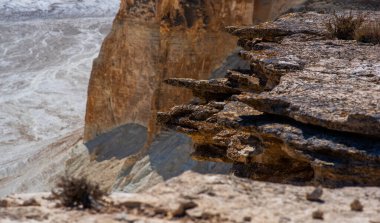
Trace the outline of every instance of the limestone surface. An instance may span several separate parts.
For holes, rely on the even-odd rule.
[[[331,15],[309,12],[287,14],[276,20],[251,27],[228,27],[227,31],[240,37],[238,45],[243,47],[239,55],[250,63],[250,69],[231,71],[222,79],[203,81],[185,79],[169,79],[165,83],[192,89],[195,96],[200,98],[187,105],[174,107],[171,111],[158,114],[158,120],[166,126],[191,136],[196,145],[193,159],[234,163],[234,171],[239,175],[256,179],[280,182],[296,182],[309,183],[316,182],[331,186],[352,185],[362,184],[379,185],[380,167],[380,50],[379,45],[369,45],[348,41],[329,39],[323,24],[329,19]],[[380,17],[377,13],[373,13],[371,19]]]

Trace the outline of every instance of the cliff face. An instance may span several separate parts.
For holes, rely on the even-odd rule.
[[[362,44],[352,41],[330,39],[324,24],[329,20],[331,15],[311,12],[288,14],[274,21],[250,27],[228,27],[227,31],[239,37],[238,45],[243,48],[239,55],[250,63],[251,68],[247,70],[232,70],[223,78],[206,81],[179,78],[166,80],[169,85],[191,89],[196,97],[200,98],[197,103],[174,107],[169,113],[159,113],[159,121],[168,127],[191,136],[196,144],[193,159],[233,163],[235,172],[239,175],[256,179],[283,182],[309,183],[316,182],[332,186],[365,184],[363,185],[380,185],[380,129],[379,46]],[[371,12],[371,19],[380,18],[379,13]]]
[[[191,91],[163,84],[163,80],[173,77],[182,77],[200,79],[220,76],[228,69],[248,67],[247,63],[240,59],[234,51],[236,39],[224,31],[224,27],[232,24],[245,25],[251,24],[255,17],[253,13],[255,4],[263,1],[241,0],[217,1],[187,1],[181,0],[139,1],[123,0],[113,25],[112,31],[105,40],[98,58],[94,62],[89,85],[84,137],[85,145],[78,145],[78,154],[67,162],[67,172],[76,175],[85,175],[113,188],[131,191],[142,189],[177,175],[189,169],[201,172],[227,173],[231,164],[216,164],[205,162],[197,162],[190,159],[189,154],[193,143],[184,135],[172,132],[160,131],[156,124],[156,111],[166,111],[176,104],[186,103],[192,98]],[[283,0],[266,2],[271,6]],[[285,8],[283,3],[280,11]],[[286,5],[292,6],[293,2]],[[271,15],[276,14],[272,10]]]
[[[249,0],[215,1],[180,1],[176,0],[148,1],[137,1],[123,0],[114,22],[112,30],[104,42],[99,56],[94,62],[88,92],[88,99],[85,124],[85,146],[79,145],[76,150],[80,153],[67,162],[67,172],[76,175],[84,175],[96,180],[109,188],[132,191],[143,189],[179,174],[186,170],[191,169],[201,172],[225,172],[229,170],[229,165],[219,165],[195,162],[187,155],[191,148],[191,141],[184,135],[172,132],[160,132],[156,124],[156,114],[158,110],[167,110],[175,104],[188,102],[191,98],[191,91],[178,89],[163,84],[163,80],[172,77],[208,78],[212,74],[218,76],[219,71],[213,72],[236,47],[234,38],[223,31],[225,25],[238,24],[252,24],[253,2]],[[237,56],[233,56],[224,63],[227,68],[239,67],[241,62]]]
[[[100,134],[127,123],[136,123],[148,128],[148,132],[155,132],[155,111],[168,109],[175,104],[184,102],[189,100],[191,95],[188,91],[180,90],[161,84],[164,79],[177,76],[199,79],[208,77],[234,49],[235,45],[232,37],[222,31],[223,26],[235,24],[251,24],[252,20],[253,5],[251,0],[234,0],[225,2],[164,0],[160,1],[133,1],[123,0],[111,32],[104,42],[99,56],[94,63],[88,93],[88,100],[86,116],[85,140],[89,140]]]

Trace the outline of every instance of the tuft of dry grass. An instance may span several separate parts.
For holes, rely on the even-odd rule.
[[[106,194],[106,192],[100,189],[99,185],[91,183],[85,178],[77,178],[65,176],[59,179],[56,185],[56,188],[52,190],[53,197],[61,201],[61,202],[65,207],[81,209],[90,209],[99,210],[102,205],[102,199]]]
[[[363,24],[355,33],[355,39],[360,42],[378,44],[380,44],[380,22],[370,22]]]
[[[331,37],[335,37],[339,39],[347,40],[351,40],[355,39],[355,34],[357,30],[358,30],[365,20],[365,15],[361,14],[354,16],[351,11],[348,15],[346,14],[339,15],[335,13],[333,14],[333,18],[328,21],[325,25],[331,36]]]

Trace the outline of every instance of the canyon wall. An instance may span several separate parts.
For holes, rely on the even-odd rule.
[[[163,80],[178,76],[198,79],[208,78],[213,74],[217,76],[225,69],[244,66],[236,55],[228,56],[236,49],[235,38],[224,32],[224,26],[235,24],[248,25],[252,23],[253,4],[251,0],[211,1],[181,1],[177,0],[149,1],[138,1],[122,0],[118,14],[114,21],[112,31],[105,40],[98,58],[94,62],[88,90],[88,99],[85,125],[84,144],[77,147],[78,154],[67,162],[67,171],[74,175],[84,175],[96,180],[106,187],[121,190],[133,191],[142,189],[177,175],[189,169],[201,172],[210,172],[225,173],[229,171],[230,165],[193,161],[189,156],[192,144],[189,138],[181,134],[158,130],[156,123],[156,113],[160,110],[167,110],[175,104],[187,102],[193,97],[189,90],[180,90],[163,84]]]
[[[94,63],[88,93],[88,99],[86,117],[85,140],[89,140],[100,134],[127,123],[135,123],[147,127],[149,132],[155,132],[155,110],[165,110],[175,104],[189,100],[191,96],[189,92],[162,85],[164,79],[177,76],[196,78],[208,78],[211,74],[235,48],[233,38],[221,30],[226,26],[233,24],[249,25],[252,20],[253,5],[251,0],[237,0],[216,2],[212,1],[158,1],[128,1],[124,0],[121,4],[121,8],[114,22],[112,31],[104,42],[99,56]]]

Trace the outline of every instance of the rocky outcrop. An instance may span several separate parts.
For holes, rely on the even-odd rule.
[[[249,67],[246,62],[240,59],[234,51],[236,38],[224,32],[224,27],[230,25],[249,25],[258,18],[265,19],[275,16],[299,2],[278,0],[268,1],[257,0],[201,1],[163,0],[157,1],[123,0],[114,22],[112,31],[104,41],[99,57],[95,60],[89,85],[84,138],[85,145],[78,145],[77,150],[81,152],[67,162],[67,172],[74,175],[88,176],[116,190],[134,191],[143,189],[190,169],[200,172],[228,173],[230,165],[193,161],[188,156],[192,146],[191,141],[187,136],[173,132],[161,131],[156,124],[156,111],[168,111],[172,106],[190,101],[192,97],[191,91],[163,84],[163,80],[174,77],[201,79],[221,76],[229,69]],[[259,8],[264,5],[272,9],[262,8],[265,13],[258,13]],[[102,173],[97,173],[100,168]]]
[[[191,99],[191,93],[161,84],[164,79],[178,76],[198,79],[207,78],[224,60],[235,48],[233,38],[222,31],[224,26],[235,24],[251,24],[252,20],[253,4],[251,0],[236,0],[216,3],[211,1],[171,1],[167,0],[157,1],[131,1],[123,0],[111,32],[104,42],[99,56],[94,63],[88,93],[88,99],[86,116],[85,139],[87,141],[101,134],[128,123],[135,123],[147,127],[150,134],[155,132],[155,110],[165,110],[176,104],[185,102]]]
[[[173,132],[160,132],[156,124],[156,111],[167,110],[175,104],[188,102],[192,96],[190,90],[181,90],[161,83],[165,79],[178,76],[199,79],[222,73],[225,69],[242,66],[241,61],[236,55],[232,55],[223,63],[225,59],[236,48],[234,38],[223,31],[224,26],[235,24],[252,24],[253,1],[249,0],[234,0],[225,2],[164,0],[157,1],[123,0],[113,25],[112,31],[105,40],[98,58],[94,62],[93,68],[89,85],[84,138],[85,145],[77,145],[80,152],[67,162],[67,172],[73,175],[87,176],[115,190],[133,191],[141,190],[168,179],[190,169],[200,172],[209,172],[226,173],[229,169],[228,165],[217,165],[210,163],[201,163],[191,160],[187,154],[191,148],[191,142],[186,136]],[[224,68],[216,70],[223,64]]]
[[[224,175],[202,175],[189,172],[140,194],[133,194],[115,193],[106,198],[109,204],[98,212],[92,211],[81,211],[62,208],[57,200],[52,200],[49,193],[45,194],[13,195],[0,201],[0,222],[83,222],[87,223],[96,222],[228,222],[309,222],[317,222],[313,218],[313,213],[317,211],[321,212],[325,222],[380,222],[378,210],[380,191],[376,188],[365,188],[323,189],[318,202],[309,201],[306,195],[314,191],[314,187],[286,186],[277,184],[252,181]],[[360,205],[362,211],[351,210],[350,205],[356,203]]]
[[[250,63],[251,69],[230,71],[225,78],[205,81],[176,78],[167,80],[166,83],[191,89],[199,99],[188,105],[174,107],[169,113],[159,113],[159,121],[168,127],[191,136],[196,145],[192,155],[194,159],[228,162],[233,163],[235,172],[239,175],[256,179],[279,182],[304,183],[316,182],[332,186],[365,184],[370,185],[379,185],[380,179],[380,87],[380,46],[362,44],[352,41],[329,39],[324,26],[330,15],[311,12],[287,14],[274,21],[251,27],[228,27],[227,31],[239,37],[238,45],[243,48],[239,55]],[[372,13],[370,18],[380,18],[380,14]]]

